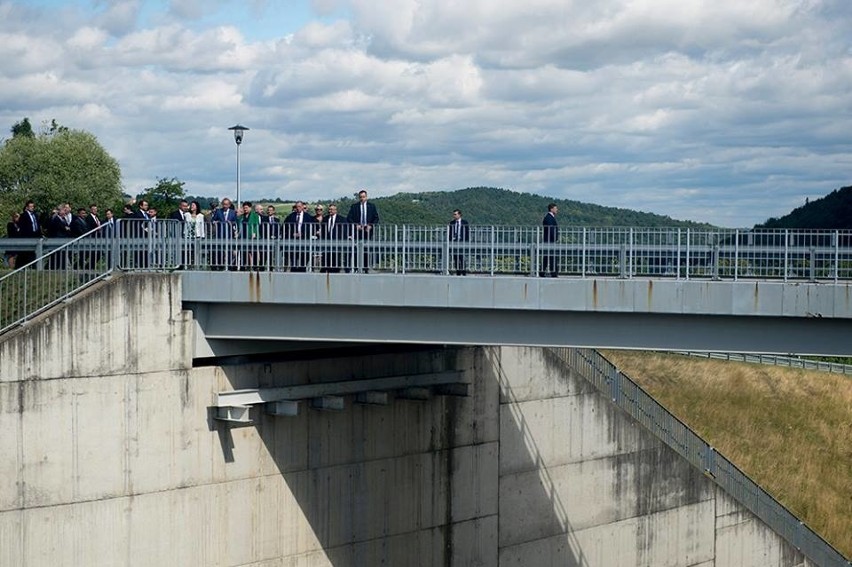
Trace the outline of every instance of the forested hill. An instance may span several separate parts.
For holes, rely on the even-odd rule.
[[[549,197],[489,187],[476,187],[447,192],[402,193],[387,197],[370,198],[372,202],[378,207],[382,224],[414,224],[431,225],[449,222],[453,209],[459,209],[470,223],[484,225],[539,225],[551,201],[559,206],[558,220],[560,225],[577,226],[662,227],[678,227],[709,228],[711,225],[685,221],[678,221],[666,216]],[[338,200],[340,210],[345,214],[354,199],[349,198]]]
[[[824,197],[808,202],[804,205],[795,209],[791,213],[779,218],[771,218],[756,228],[775,228],[832,229],[852,229],[852,186],[847,186],[834,191]]]

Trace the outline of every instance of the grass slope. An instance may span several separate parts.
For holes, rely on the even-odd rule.
[[[848,557],[852,556],[852,379],[848,376],[754,364],[695,359],[678,355],[625,351],[605,351],[605,356],[741,469],[813,529]]]

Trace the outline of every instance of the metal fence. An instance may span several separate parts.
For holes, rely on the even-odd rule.
[[[367,234],[356,225],[342,225],[331,238],[322,224],[295,225],[262,223],[254,226],[237,223],[206,223],[195,227],[173,221],[121,221],[116,224],[111,237],[121,239],[120,248],[133,248],[135,254],[122,254],[118,269],[240,269],[327,272],[377,270],[394,273],[448,273],[540,275],[547,263],[555,264],[559,276],[632,278],[641,277],[684,279],[772,279],[816,281],[852,280],[852,231],[828,230],[715,230],[563,227],[557,242],[545,242],[542,227],[470,226],[467,239],[453,242],[447,226],[377,225]],[[0,240],[0,248],[46,251],[57,244],[53,240]]]
[[[25,322],[45,310],[108,276],[112,269],[110,258],[112,246],[118,241],[104,237],[104,226],[74,240],[62,239],[45,254],[39,256],[0,278],[0,333]]]
[[[811,360],[799,357],[789,357],[764,354],[731,353],[709,352],[678,351],[663,351],[669,353],[701,358],[761,364],[809,370],[848,375],[852,375],[852,365]]]
[[[852,563],[826,541],[804,524],[781,504],[687,426],[657,402],[639,386],[593,349],[550,348],[553,353],[581,376],[590,382],[616,405],[626,412],[677,453],[702,471],[731,496],[812,561],[823,567],[850,567]]]

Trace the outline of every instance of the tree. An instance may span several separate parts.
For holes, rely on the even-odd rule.
[[[74,130],[60,125],[54,120],[39,134],[33,134],[29,121],[26,117],[12,127],[12,135],[0,149],[0,219],[7,220],[12,211],[20,211],[27,200],[32,199],[41,212],[49,211],[60,202],[70,202],[74,207],[87,206],[91,203],[112,207],[121,203],[121,172],[117,161],[107,153],[93,134],[80,130]],[[5,221],[0,228],[5,231]]]
[[[13,137],[22,136],[30,138],[34,138],[35,134],[30,123],[28,118],[26,117],[20,122],[16,123],[12,126],[11,130]]]
[[[185,197],[184,187],[185,183],[174,177],[170,179],[162,178],[158,178],[157,183],[154,187],[145,188],[141,194],[136,199],[144,199],[148,201],[150,206],[156,208],[158,212],[158,217],[164,218],[177,209],[179,201]]]

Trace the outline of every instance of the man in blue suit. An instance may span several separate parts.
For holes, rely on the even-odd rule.
[[[558,242],[559,238],[559,230],[556,215],[558,212],[557,204],[551,203],[547,205],[548,211],[544,217],[542,222],[543,228],[543,243],[552,245]],[[558,256],[554,251],[545,250],[542,256],[542,271],[539,273],[541,277],[549,276],[554,278],[558,276]]]
[[[220,240],[217,244],[218,251],[215,256],[216,262],[216,268],[223,269],[226,267],[234,267],[235,252],[233,241],[236,235],[236,228],[237,216],[230,199],[224,198],[221,203],[221,207],[216,209],[212,216],[212,221],[216,237]]]

